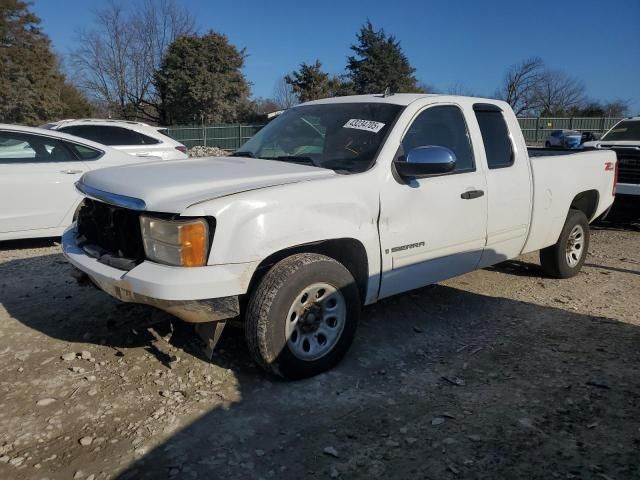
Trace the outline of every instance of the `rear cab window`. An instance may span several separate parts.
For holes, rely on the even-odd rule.
[[[501,109],[493,104],[475,104],[473,108],[481,132],[487,160],[488,168],[493,169],[506,168],[512,166],[514,162],[514,155],[513,148],[508,128]]]

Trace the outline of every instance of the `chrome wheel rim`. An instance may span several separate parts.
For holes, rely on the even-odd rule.
[[[315,283],[304,288],[295,298],[289,310],[286,322],[285,333],[288,346],[293,355],[302,360],[311,361],[321,358],[329,353],[339,341],[346,322],[346,302],[341,292],[332,285],[325,283]]]
[[[573,268],[573,267],[577,266],[581,259],[584,251],[584,228],[580,225],[576,225],[572,229],[568,239],[566,250],[566,260],[568,265]]]

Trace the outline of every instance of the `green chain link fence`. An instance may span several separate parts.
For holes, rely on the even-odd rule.
[[[236,150],[264,126],[263,124],[214,124],[205,126],[179,126],[169,127],[168,131],[169,135],[189,148],[199,145],[203,146],[216,147],[232,151]],[[582,132],[588,131],[600,136],[618,122],[621,118],[556,118],[539,117],[535,118],[519,118],[519,122],[528,145],[543,145],[546,137],[552,130],[565,129],[570,129]]]

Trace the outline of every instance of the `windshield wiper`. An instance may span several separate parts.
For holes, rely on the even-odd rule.
[[[244,157],[255,158],[255,155],[250,151],[237,151],[233,153],[230,155],[233,157]]]

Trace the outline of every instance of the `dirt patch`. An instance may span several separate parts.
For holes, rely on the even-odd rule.
[[[307,381],[286,383],[267,377],[251,363],[240,332],[228,328],[212,363],[201,358],[199,342],[187,326],[149,308],[120,304],[95,289],[77,286],[58,246],[49,242],[6,243],[0,253],[0,478],[307,478],[589,478],[606,479],[639,478],[640,436],[640,233],[633,226],[611,223],[593,232],[591,250],[583,273],[565,282],[542,277],[535,254],[433,286],[388,299],[365,310],[355,344],[343,363],[337,369]]]

